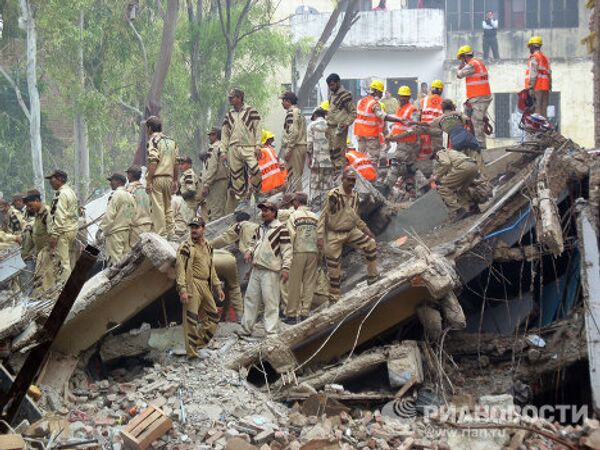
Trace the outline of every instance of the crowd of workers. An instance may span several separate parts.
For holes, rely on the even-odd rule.
[[[360,176],[386,195],[401,181],[406,192],[415,195],[414,177],[419,171],[441,195],[453,219],[463,218],[491,197],[481,152],[486,147],[487,109],[492,99],[487,68],[469,46],[462,46],[456,54],[460,62],[456,77],[466,79],[466,111],[459,113],[451,100],[443,98],[444,83],[440,80],[431,82],[431,90],[414,103],[409,86],[400,86],[396,111],[386,111],[383,100],[384,84],[376,79],[369,84],[370,93],[356,102],[335,73],[326,77],[330,97],[313,112],[308,126],[293,91],[279,96],[285,112],[281,162],[275,150],[273,133],[261,128],[261,115],[245,101],[244,91],[232,88],[228,97],[231,106],[220,127],[208,131],[209,148],[204,158],[201,178],[194,172],[192,157],[179,155],[177,143],[163,132],[161,119],[153,115],[144,122],[148,136],[145,185],[141,166],[132,165],[125,173],[113,173],[108,179],[112,190],[95,241],[103,247],[106,264],[117,265],[146,232],[154,232],[166,238],[181,241],[176,258],[176,286],[182,305],[187,355],[195,358],[212,337],[220,317],[214,297],[229,299],[245,335],[252,334],[261,309],[267,335],[279,332],[280,322],[295,323],[309,316],[321,261],[325,261],[330,301],[338,301],[341,291],[341,257],[344,244],[362,251],[366,259],[368,284],[378,281],[376,236],[358,214],[359,199],[354,187]],[[78,234],[84,227],[76,195],[68,183],[68,174],[58,168],[46,177],[55,193],[49,207],[43,203],[41,193],[33,189],[11,201],[0,200],[1,227],[0,244],[21,243],[23,259],[35,261],[31,288],[36,295],[67,279],[77,257]],[[530,53],[525,82],[538,114],[545,116],[551,82],[549,59],[540,51],[542,39],[534,36],[529,42]],[[204,237],[206,223],[234,212],[236,222],[210,242]],[[235,244],[235,253],[252,267],[243,300],[241,294],[236,256],[224,249]],[[259,223],[254,222],[245,207],[254,194],[261,212]],[[271,193],[285,192],[279,205],[269,200]],[[357,149],[348,147],[351,126],[358,143]],[[310,181],[302,182],[306,165],[310,168]],[[449,137],[446,146],[443,141],[444,132]]]

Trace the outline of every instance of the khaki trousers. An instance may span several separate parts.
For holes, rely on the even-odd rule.
[[[256,156],[256,148],[252,146],[233,146],[229,152],[230,176],[230,185],[235,195],[239,198],[248,197],[250,193],[246,185],[251,185],[255,193],[260,193],[262,179]],[[248,180],[245,179],[248,175]]]
[[[246,334],[251,334],[254,328],[256,322],[260,307],[264,305],[264,326],[267,334],[273,334],[277,333],[279,326],[280,277],[280,273],[260,268],[255,266],[252,269],[244,300],[244,313],[241,321],[243,330]]]
[[[377,253],[376,242],[357,227],[347,232],[326,231],[325,253],[329,279],[329,289],[330,297],[335,301],[340,297],[341,291],[341,257],[344,244],[363,251],[367,262],[367,272],[369,277],[373,277],[378,275],[376,260]]]
[[[549,102],[549,91],[536,90],[534,91],[535,107],[535,113],[547,118],[547,110]]]
[[[209,221],[213,221],[227,214],[227,207],[229,202],[228,183],[227,179],[216,180],[210,187],[208,194],[206,197],[206,204],[208,212]]]
[[[141,225],[133,226],[130,232],[130,247],[132,247],[139,241],[140,237],[141,234],[144,233],[152,231],[152,224],[145,224]]]
[[[342,168],[346,165],[346,160],[345,156],[347,145],[348,129],[344,130],[341,134],[336,134],[337,127],[328,126],[326,134],[330,153],[330,157],[334,168],[338,170]]]
[[[191,358],[198,356],[197,350],[206,346],[210,341],[214,335],[219,321],[218,311],[208,281],[202,280],[194,279],[190,290],[188,290],[189,298],[188,303],[183,305],[183,316],[182,320],[183,324],[185,345],[187,356]]]
[[[117,264],[130,250],[130,230],[125,230],[112,233],[106,236],[105,252],[107,257],[107,264],[110,266]]]
[[[462,207],[468,206],[462,200],[467,189],[473,182],[478,175],[479,171],[476,162],[465,161],[458,167],[454,167],[439,180],[438,191],[451,214]]]
[[[59,281],[65,281],[69,278],[73,265],[74,267],[75,261],[70,261],[70,250],[78,231],[66,232],[58,236],[57,244],[54,253],[54,258],[59,267],[58,278]]]
[[[384,180],[384,184],[392,188],[396,183],[400,176],[406,177],[414,174],[414,164],[420,149],[419,140],[412,142],[398,142],[394,156],[393,154],[391,165]]]
[[[286,315],[291,317],[304,316],[308,316],[310,311],[314,292],[316,287],[317,279],[318,253],[304,253],[294,253],[290,270],[289,285],[289,294]]]
[[[31,294],[34,298],[54,287],[57,281],[57,266],[54,258],[51,256],[49,247],[43,247],[37,254],[32,284],[32,292]]]
[[[237,319],[240,320],[243,314],[243,300],[239,281],[236,258],[228,252],[215,251],[213,254],[213,260],[216,272],[220,280],[225,283],[226,300],[233,306]]]
[[[373,165],[376,169],[379,165],[379,160],[382,159],[382,146],[379,141],[379,136],[358,136],[358,151],[367,154]]]
[[[487,96],[483,97],[475,97],[468,100],[473,108],[471,119],[473,126],[474,134],[482,149],[486,148],[486,135],[484,131],[484,119],[487,115],[488,108],[492,100],[492,96]]]
[[[154,232],[164,237],[173,234],[174,226],[173,212],[171,207],[172,185],[172,177],[168,176],[160,176],[153,179],[152,190],[150,194],[151,204],[151,215],[154,228]]]
[[[287,161],[286,166],[288,169],[287,188],[289,192],[293,192],[302,191],[303,186],[302,177],[304,172],[307,150],[307,145],[298,145],[293,147],[287,148],[285,153]]]

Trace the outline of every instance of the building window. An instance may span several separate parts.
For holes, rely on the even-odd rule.
[[[518,129],[522,114],[517,108],[518,98],[516,93],[494,93],[495,115],[495,138],[522,138],[522,130]],[[549,104],[547,114],[550,121],[554,126],[557,131],[560,131],[560,92],[550,92]]]

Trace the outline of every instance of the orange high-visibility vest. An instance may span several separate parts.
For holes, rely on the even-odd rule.
[[[532,59],[536,59],[538,63],[538,69],[536,81],[534,88],[534,90],[546,91],[550,91],[550,85],[551,77],[549,58],[539,50],[536,50],[529,58],[527,65],[525,76],[525,89],[529,89],[530,75],[530,68]]]
[[[275,150],[271,147],[266,146],[266,147],[261,148],[261,157],[259,161],[259,167],[261,172],[262,182],[262,187],[261,192],[264,193],[279,187],[285,183],[287,172],[281,169]]]
[[[421,121],[427,123],[432,122],[436,118],[443,114],[442,105],[443,98],[437,94],[430,94],[421,99]]]
[[[416,159],[419,160],[430,160],[433,153],[433,148],[431,139],[431,135],[421,135],[421,147]]]
[[[366,179],[369,181],[375,181],[377,178],[377,173],[375,168],[366,154],[355,150],[350,150],[346,152],[345,156],[348,161],[349,165],[362,175]]]
[[[415,105],[409,102],[403,106],[397,108],[395,115],[399,118],[403,120],[410,121],[414,113],[417,109]],[[396,122],[392,125],[391,132],[392,135],[398,135],[412,130],[412,127],[407,126],[400,122]],[[416,135],[413,135],[401,139],[397,142],[414,142],[418,139]]]
[[[484,63],[480,60],[476,58],[470,58],[472,59],[467,63],[474,67],[475,73],[466,77],[466,93],[468,98],[487,96],[491,95],[491,91],[488,78],[488,72]]]
[[[380,102],[372,96],[363,97],[358,103],[357,108],[357,116],[354,122],[354,135],[364,137],[374,137],[378,136],[382,128],[382,123],[383,121],[378,118],[373,111],[373,107]]]

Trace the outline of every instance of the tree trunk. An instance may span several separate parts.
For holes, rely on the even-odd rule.
[[[160,114],[162,93],[166,77],[169,69],[175,37],[175,33],[179,9],[179,0],[169,0],[166,15],[164,21],[160,52],[158,60],[154,71],[146,104],[144,110],[144,118]],[[146,164],[146,159],[145,146],[147,139],[145,126],[141,125],[139,145],[134,159],[134,163],[139,164]]]
[[[196,11],[194,11],[194,6],[192,0],[187,0],[187,6],[190,38],[191,42],[190,51],[190,97],[195,104],[198,112],[203,111],[198,87],[201,81],[200,62],[200,56],[199,52],[200,46],[200,33],[199,28],[202,21],[203,9],[203,0],[197,0],[196,7]],[[206,129],[206,114],[199,113],[196,118],[194,133],[194,143],[196,150],[202,153],[205,146],[206,138],[205,139]]]
[[[30,124],[30,141],[34,181],[34,185],[45,197],[42,153],[41,130],[41,113],[39,92],[37,84],[37,38],[33,12],[31,5],[30,0],[19,0],[21,14],[25,22],[26,29],[27,55],[27,80],[29,100]]]
[[[87,199],[89,194],[90,172],[89,159],[88,131],[87,123],[82,111],[80,101],[77,101],[74,123],[74,130],[76,151],[78,163],[78,192],[80,200],[84,203]],[[80,84],[80,100],[85,89],[85,77],[84,64],[83,41],[84,14],[82,9],[80,12],[80,20],[79,24],[80,28],[79,63],[78,67]]]

